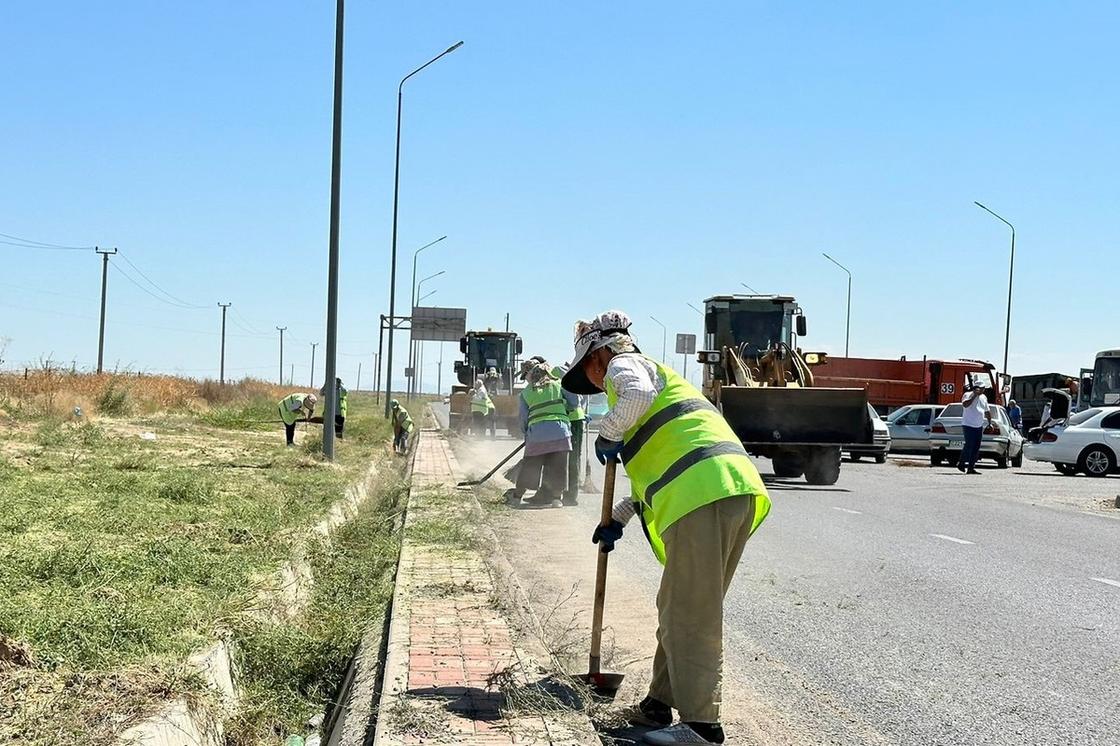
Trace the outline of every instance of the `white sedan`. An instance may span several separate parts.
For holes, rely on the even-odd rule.
[[[1038,437],[1039,442],[1026,444],[1025,455],[1030,460],[1053,463],[1058,471],[1068,476],[1081,472],[1092,477],[1103,477],[1120,470],[1120,407],[1097,407],[1073,414],[1066,422],[1046,428]]]

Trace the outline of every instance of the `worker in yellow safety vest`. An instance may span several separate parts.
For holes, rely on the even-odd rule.
[[[534,505],[559,507],[567,486],[567,472],[568,454],[571,449],[571,431],[568,416],[569,400],[575,398],[562,390],[559,379],[553,376],[550,367],[543,357],[535,356],[522,364],[521,377],[528,384],[520,393],[519,420],[525,439],[524,454],[517,475],[514,488],[506,492],[506,502],[511,506],[519,505],[527,490],[534,490],[534,495],[525,501]]]
[[[474,387],[471,393],[471,409],[470,434],[477,435],[485,435],[488,420],[494,417],[495,406],[481,377],[475,379]]]
[[[408,411],[400,406],[398,400],[394,399],[390,402],[394,436],[394,451],[399,454],[405,454],[408,450],[408,437],[415,427]]]
[[[580,472],[583,461],[585,429],[586,421],[586,397],[568,393],[568,416],[570,425],[572,449],[568,454],[567,475],[567,487],[562,500],[563,505],[575,507],[578,503],[578,496],[580,489]],[[569,366],[565,365],[557,365],[552,371],[554,377],[561,379],[567,371]]]
[[[626,523],[637,514],[654,553],[664,567],[657,599],[658,619],[657,644],[649,693],[630,713],[631,721],[661,728],[644,735],[645,742],[656,745],[723,743],[725,738],[720,722],[723,602],[746,543],[769,513],[770,501],[759,475],[728,423],[697,389],[670,368],[640,353],[630,332],[631,320],[621,311],[607,311],[591,321],[577,322],[573,364],[563,380],[565,390],[586,396],[605,390],[610,410],[601,421],[594,451],[601,462],[622,460],[633,489],[631,497],[615,505],[610,525],[597,527],[592,538],[604,553],[612,550]],[[672,726],[674,708],[679,712],[680,722]]]
[[[344,437],[344,426],[348,408],[347,397],[348,399],[348,391],[343,385],[341,378],[336,378],[336,404],[335,431],[336,437],[340,439]],[[326,396],[326,383],[320,390],[320,395]]]
[[[281,400],[278,405],[279,415],[285,427],[286,443],[289,447],[294,445],[294,440],[296,424],[301,419],[307,420],[312,417],[317,399],[314,394],[292,393]]]

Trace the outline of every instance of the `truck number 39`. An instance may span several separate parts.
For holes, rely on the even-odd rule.
[[[942,383],[940,387],[940,392],[943,394],[955,394],[955,384],[950,382],[946,383]]]

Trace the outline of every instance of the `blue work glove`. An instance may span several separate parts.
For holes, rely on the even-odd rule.
[[[592,537],[592,542],[600,545],[600,551],[604,553],[609,553],[615,548],[615,542],[622,538],[624,527],[622,523],[616,520],[612,520],[607,526],[597,526]]]
[[[605,465],[609,460],[617,462],[619,454],[623,448],[623,442],[607,440],[601,435],[596,438],[594,446],[597,459],[600,463]]]

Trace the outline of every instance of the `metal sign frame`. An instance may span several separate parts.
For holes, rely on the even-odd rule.
[[[694,334],[686,334],[678,333],[676,336],[676,353],[686,355],[695,354],[696,350],[696,342],[697,336]]]

